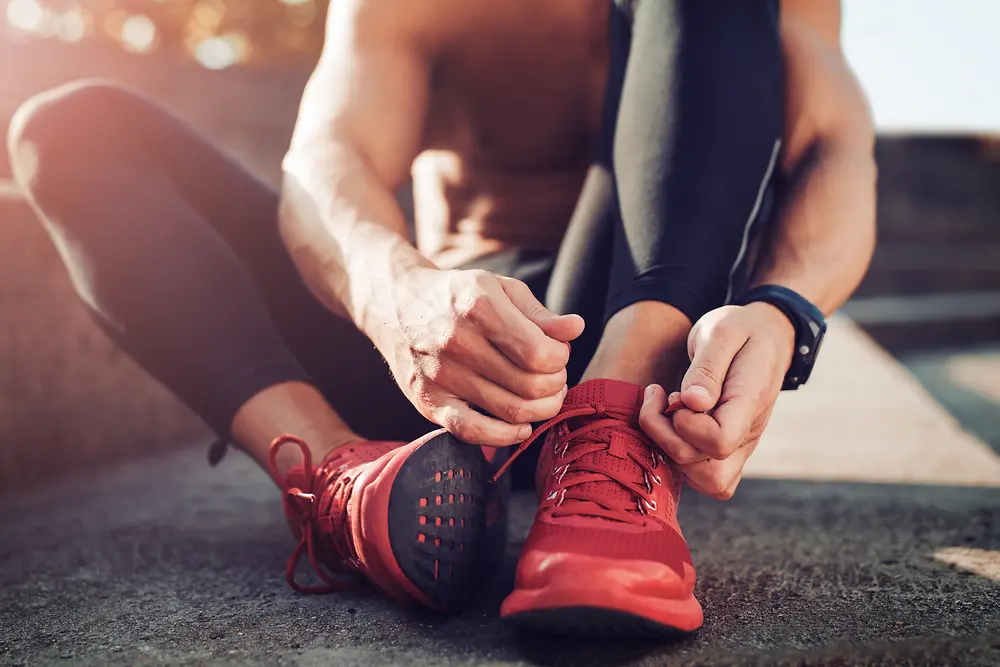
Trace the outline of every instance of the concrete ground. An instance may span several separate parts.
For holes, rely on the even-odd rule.
[[[783,398],[747,480],[731,501],[722,504],[687,492],[680,517],[700,574],[697,592],[706,609],[706,626],[691,639],[667,644],[596,644],[522,636],[498,621],[498,605],[512,584],[513,568],[532,513],[530,496],[516,496],[511,544],[502,567],[473,608],[451,619],[405,610],[367,590],[328,596],[301,596],[284,586],[283,564],[292,546],[273,486],[248,460],[233,454],[214,470],[205,463],[205,447],[194,445],[102,472],[9,492],[0,501],[0,665],[286,664],[291,665],[521,665],[942,664],[995,665],[1000,661],[1000,458],[983,440],[966,431],[901,366],[845,320],[837,320],[810,389]],[[978,370],[1000,362],[1000,350],[984,350],[971,363],[959,355],[917,359],[925,379],[935,366],[977,399],[983,424],[997,423],[1000,375]]]

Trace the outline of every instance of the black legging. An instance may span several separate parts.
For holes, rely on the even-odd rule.
[[[351,323],[325,310],[304,286],[279,237],[276,224],[278,194],[226,156],[192,128],[139,95],[108,83],[82,82],[38,96],[19,110],[10,130],[10,150],[15,176],[51,235],[84,302],[114,341],[226,438],[234,414],[245,401],[266,386],[296,379],[314,383],[356,431],[370,438],[409,440],[430,428],[399,391],[379,355]],[[762,193],[770,179],[781,129],[782,65],[778,40],[776,3],[757,0],[642,0],[634,17],[615,8],[610,21],[612,56],[598,168],[589,179],[557,260],[545,253],[512,251],[482,259],[476,266],[523,279],[556,310],[582,313],[589,323],[587,338],[574,345],[571,378],[577,377],[594,351],[603,320],[627,304],[652,299],[673,304],[692,319],[725,302],[761,208]]]

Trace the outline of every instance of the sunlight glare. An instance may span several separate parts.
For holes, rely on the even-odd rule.
[[[934,555],[935,560],[952,565],[961,569],[991,580],[1000,583],[1000,551],[961,547],[945,547],[937,550]]]

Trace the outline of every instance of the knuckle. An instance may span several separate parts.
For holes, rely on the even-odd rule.
[[[480,322],[488,318],[493,311],[492,304],[488,295],[483,292],[477,292],[469,296],[465,304],[460,310],[459,315],[473,322]]]
[[[537,370],[544,370],[548,365],[549,360],[545,350],[540,346],[536,344],[531,344],[526,347],[523,354],[524,362],[531,368]]]
[[[670,456],[677,465],[685,466],[694,464],[704,460],[704,455],[696,452],[684,450]]]
[[[529,378],[525,388],[526,398],[535,400],[545,398],[555,394],[562,388],[565,383],[564,372],[553,376],[534,375]]]
[[[450,353],[456,353],[461,352],[464,345],[464,337],[460,329],[457,325],[453,325],[444,329],[439,335],[438,346],[440,350]]]
[[[690,465],[699,462],[700,460],[704,460],[704,454],[701,454],[689,447],[679,448],[678,451],[671,452],[671,458],[679,465]]]
[[[708,476],[701,481],[701,485],[707,493],[713,496],[719,496],[727,492],[729,485],[727,480],[716,474]]]
[[[497,277],[488,271],[483,269],[472,269],[466,272],[470,279],[472,284],[476,287],[485,289],[491,284],[497,282]]]
[[[510,423],[521,423],[524,413],[524,406],[521,402],[514,401],[506,404],[501,407],[501,419]]]
[[[709,441],[707,448],[715,460],[724,460],[730,457],[735,450],[735,447],[730,447],[729,444],[717,438],[715,438]]]
[[[521,295],[526,293],[530,293],[530,289],[527,284],[515,278],[507,277],[500,279],[506,291],[515,292]]]
[[[738,332],[739,326],[730,318],[723,317],[719,319],[710,327],[711,337],[718,339],[728,339],[735,336]]]
[[[732,498],[734,494],[735,490],[735,486],[729,486],[723,490],[714,494],[717,499],[722,500],[728,500]]]
[[[460,439],[466,442],[475,443],[482,440],[482,428],[476,423],[468,419],[456,416],[452,420],[452,427],[445,427]]]
[[[725,440],[718,440],[711,443],[711,447],[716,459],[720,460],[724,460],[732,456],[738,447],[737,445]]]
[[[542,405],[538,408],[530,421],[542,421],[550,419],[558,414],[561,408],[561,403],[554,401],[546,401],[544,405]]]
[[[701,361],[695,368],[694,373],[697,379],[717,384],[722,380],[722,374],[716,363],[710,360]]]
[[[535,376],[528,380],[525,387],[525,397],[532,400],[542,399],[549,395],[552,392],[549,391],[548,382],[542,378]]]
[[[428,360],[424,363],[423,374],[424,378],[423,383],[430,384],[425,381],[429,380],[435,384],[439,384],[444,378],[446,374],[445,367],[441,360],[436,358]]]

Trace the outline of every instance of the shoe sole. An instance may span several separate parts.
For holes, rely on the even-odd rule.
[[[669,625],[665,625],[636,614],[612,609],[582,606],[528,611],[505,617],[506,621],[513,623],[523,630],[537,634],[547,634],[590,638],[656,640],[676,640],[689,636],[692,631],[685,631]]]
[[[431,438],[410,454],[400,468],[393,482],[388,505],[389,542],[400,571],[426,596],[434,608],[446,612],[455,612],[467,605],[478,592],[496,561],[502,555],[506,541],[506,510],[509,484],[491,484],[494,465],[487,461],[480,448],[461,442],[446,432]]]
[[[693,632],[703,624],[702,606],[693,595],[683,599],[671,599],[644,595],[626,590],[614,582],[603,583],[594,572],[587,580],[561,578],[542,588],[530,589],[515,589],[504,602],[501,609],[502,618],[531,631],[582,636],[656,638],[669,638]]]

